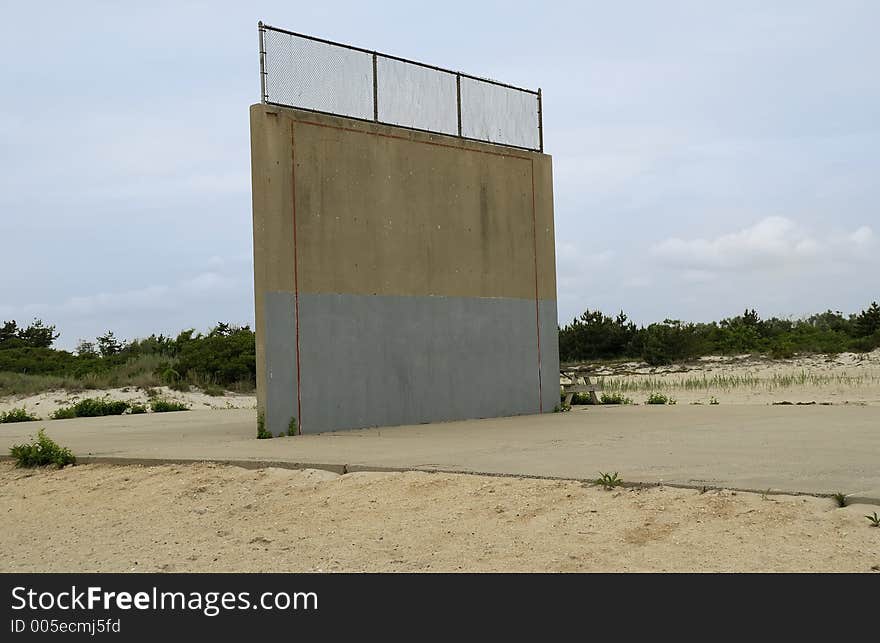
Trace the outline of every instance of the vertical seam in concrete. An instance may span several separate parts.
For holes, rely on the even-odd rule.
[[[295,124],[291,118],[291,178],[293,233],[294,251],[293,255],[294,265],[295,315],[296,366],[297,370],[297,421],[298,433],[302,435],[301,391],[299,312],[298,273],[297,240],[296,192],[296,183],[295,138],[294,134]]]
[[[533,233],[534,249],[535,283],[535,300],[536,322],[538,376],[539,408],[539,412],[543,414],[542,368],[541,357],[540,326],[538,276],[537,241],[536,211],[535,204],[534,169],[534,159],[530,159],[531,177]]]

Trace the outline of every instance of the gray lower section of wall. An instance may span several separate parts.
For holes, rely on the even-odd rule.
[[[551,412],[560,402],[559,363],[557,304],[556,300],[544,300],[539,302],[540,335],[541,339],[541,369],[543,412]]]
[[[307,433],[372,426],[382,426],[537,413],[541,407],[539,396],[536,313],[534,300],[489,298],[409,297],[322,294],[299,295],[302,418],[300,426]],[[296,409],[295,322],[291,293],[267,293],[266,306],[267,404],[267,420],[270,431],[282,432]],[[541,320],[543,411],[551,411],[559,400],[556,302],[543,300],[538,307]]]
[[[275,435],[286,433],[291,419],[298,416],[296,344],[296,323],[295,300],[293,294],[280,292],[266,292],[264,301],[265,337],[266,398],[265,421],[266,428]]]

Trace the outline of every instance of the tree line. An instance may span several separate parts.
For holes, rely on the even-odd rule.
[[[560,360],[565,363],[616,358],[639,359],[653,365],[667,364],[713,354],[727,355],[731,354],[756,353],[778,358],[791,357],[798,353],[837,353],[846,351],[867,352],[880,346],[880,305],[873,301],[867,308],[855,314],[845,315],[839,311],[828,311],[793,320],[774,317],[762,319],[754,309],[747,309],[741,315],[707,323],[693,323],[670,319],[644,326],[636,326],[623,311],[613,318],[601,312],[588,310],[569,324],[559,328]]]
[[[670,319],[639,327],[622,312],[612,317],[600,311],[588,310],[558,330],[560,359],[564,363],[609,359],[637,359],[656,365],[692,359],[703,355],[756,353],[778,358],[791,357],[798,353],[837,353],[845,351],[865,352],[880,347],[880,305],[874,302],[857,314],[827,311],[799,319],[761,318],[754,309],[747,309],[741,315],[707,323],[693,323]],[[109,331],[93,340],[81,341],[73,352],[52,347],[59,336],[55,326],[36,320],[27,326],[19,326],[14,320],[0,324],[0,372],[82,378],[88,375],[120,371],[134,363],[149,368],[161,382],[171,384],[189,381],[224,386],[252,382],[256,380],[255,336],[250,327],[220,322],[204,334],[189,328],[174,337],[153,334],[146,338],[122,341]]]
[[[39,319],[22,328],[14,321],[4,322],[0,329],[0,371],[34,375],[46,375],[76,377],[104,373],[138,361],[149,363],[163,383],[174,384],[188,379],[223,386],[255,380],[255,336],[249,326],[238,326],[220,322],[204,335],[190,328],[173,337],[153,334],[146,338],[122,341],[109,331],[92,341],[81,341],[74,352],[52,348],[59,335],[54,325],[48,325]]]

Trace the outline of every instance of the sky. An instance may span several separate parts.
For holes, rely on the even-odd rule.
[[[880,3],[871,1],[605,2],[190,2],[46,2],[38,6],[0,1],[0,320],[41,318],[62,331],[58,345],[68,348],[111,329],[122,339],[208,328],[217,322],[254,323],[248,106],[259,101],[257,21],[544,91],[545,151],[553,157],[559,319],[562,325],[586,309],[627,312],[638,324],[673,318],[707,322],[754,308],[763,316],[799,316],[828,309],[856,312],[880,297],[880,37]]]

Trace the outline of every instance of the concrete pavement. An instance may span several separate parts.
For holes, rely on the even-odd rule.
[[[211,460],[249,466],[312,466],[334,470],[409,469],[583,479],[595,479],[599,472],[619,472],[624,481],[819,494],[848,493],[852,501],[880,503],[880,407],[853,406],[681,406],[587,407],[567,413],[368,429],[257,441],[254,411],[203,411],[47,421],[0,425],[0,452],[6,454],[11,445],[25,440],[43,426],[54,440],[71,448],[81,461],[146,462]]]

